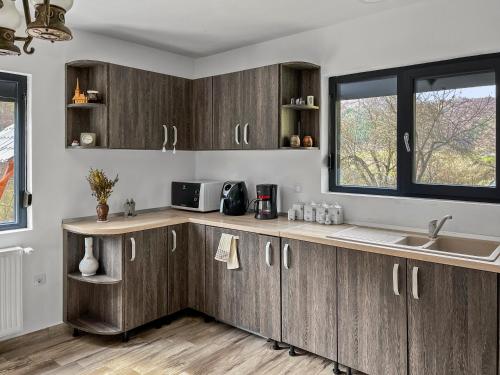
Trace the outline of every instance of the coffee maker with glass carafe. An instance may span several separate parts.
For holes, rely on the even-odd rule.
[[[257,198],[255,201],[255,219],[265,220],[274,219],[278,217],[277,206],[277,194],[278,186],[273,184],[261,184],[256,186]]]

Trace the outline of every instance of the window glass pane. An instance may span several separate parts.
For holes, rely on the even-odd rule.
[[[0,80],[0,224],[16,223],[16,206],[15,183],[15,154],[16,114],[17,82],[5,81]]]
[[[343,186],[386,188],[397,189],[397,77],[389,77],[380,79],[338,84],[337,93],[339,99],[337,107],[337,149],[338,159],[337,184]]]
[[[465,75],[423,78],[416,81],[415,110],[414,158],[413,181],[419,184],[434,184],[459,186],[496,187],[496,89],[494,72],[481,72]]]

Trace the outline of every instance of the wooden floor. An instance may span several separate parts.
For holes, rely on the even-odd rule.
[[[133,375],[180,374],[184,375],[227,374],[243,375],[248,374],[332,374],[332,362],[310,354],[290,358],[286,350],[278,351],[271,350],[266,340],[220,323],[205,323],[201,317],[184,317],[160,329],[149,328],[137,333],[128,343],[123,343],[117,337],[100,337],[88,335],[74,338],[66,332],[43,340],[33,340],[29,343],[14,345],[0,352],[0,374],[78,374],[95,375],[108,374]]]

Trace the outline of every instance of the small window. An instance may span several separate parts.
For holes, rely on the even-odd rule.
[[[0,73],[0,230],[14,229],[26,227],[27,222],[26,215],[26,209],[23,204],[23,200],[26,189],[25,129],[26,125],[26,93],[27,81],[26,77],[4,73]]]
[[[337,146],[337,185],[348,187],[361,187],[397,189],[397,76],[369,80],[341,83],[337,83]]]
[[[469,74],[435,77],[427,77],[416,80],[415,111],[413,181],[418,184],[482,187],[496,187],[496,88],[494,71]]]

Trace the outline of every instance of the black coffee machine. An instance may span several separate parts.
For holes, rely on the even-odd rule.
[[[220,208],[220,212],[226,215],[234,216],[238,216],[245,215],[247,211],[248,207],[248,194],[245,182],[241,181],[228,181],[223,184],[221,195]]]
[[[256,186],[257,196],[254,207],[255,209],[255,219],[265,220],[274,219],[278,217],[277,206],[277,194],[278,186],[273,184],[262,184]]]

